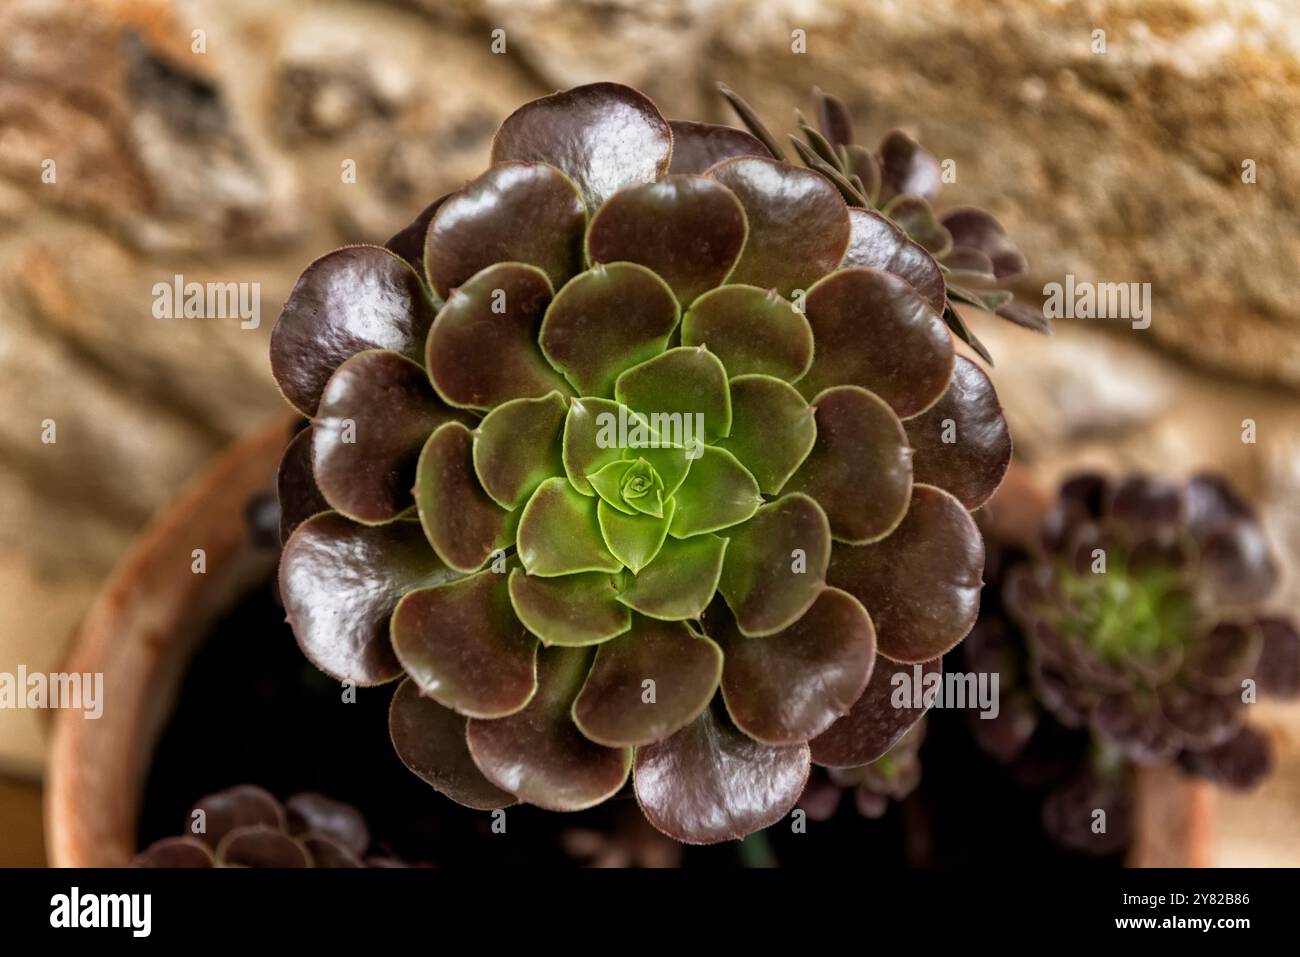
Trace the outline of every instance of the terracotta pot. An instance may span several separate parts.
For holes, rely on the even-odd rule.
[[[211,624],[243,591],[273,571],[275,552],[254,548],[248,539],[244,511],[250,496],[274,487],[274,475],[292,426],[282,419],[230,448],[195,478],[145,529],[101,591],[78,632],[65,670],[104,674],[104,708],[100,720],[85,720],[78,712],[59,711],[54,722],[46,784],[46,842],[51,865],[83,867],[128,866],[137,849],[136,828],[143,786],[157,738],[171,713],[188,662]],[[194,549],[204,549],[205,573],[194,573]]]

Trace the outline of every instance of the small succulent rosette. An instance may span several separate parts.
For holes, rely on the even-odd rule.
[[[227,867],[278,868],[346,868],[406,866],[401,862],[382,854],[369,854],[372,839],[364,817],[352,806],[310,791],[293,795],[283,804],[262,787],[241,785],[204,797],[194,804],[188,816],[185,835],[159,839],[134,859],[137,867],[190,868]]]
[[[837,813],[845,796],[851,794],[853,807],[860,816],[871,819],[883,818],[892,802],[902,801],[914,792],[921,782],[922,772],[920,750],[925,738],[926,720],[922,716],[888,752],[869,764],[847,768],[814,768],[799,804],[811,819],[819,821],[829,820]]]
[[[932,261],[938,262],[946,287],[947,303],[942,311],[949,328],[987,361],[992,361],[988,352],[954,307],[954,303],[977,307],[1031,330],[1049,334],[1053,326],[1042,310],[1016,301],[1007,287],[1028,273],[1028,261],[997,219],[985,209],[961,205],[936,214],[934,206],[946,177],[938,159],[902,130],[887,131],[874,151],[855,142],[853,117],[839,99],[817,91],[819,129],[814,128],[797,113],[798,127],[805,140],[789,137],[803,163],[832,180],[852,208],[860,241],[895,248],[899,230],[930,255],[922,259],[911,246],[902,246],[888,268],[903,272],[928,272]],[[779,157],[781,149],[749,106],[725,87],[723,92],[752,131]]]
[[[391,708],[391,739],[403,762],[440,792],[472,808],[501,808],[519,801],[561,812],[591,807],[631,785],[648,820],[667,835],[696,844],[738,838],[781,819],[796,803],[813,763],[854,768],[879,758],[920,715],[891,707],[881,660],[932,663],[963,638],[976,618],[985,553],[972,514],[998,487],[1012,451],[1005,421],[987,374],[954,351],[943,268],[878,211],[851,207],[827,175],[777,160],[755,136],[718,125],[666,121],[642,94],[607,82],[545,97],[516,110],[496,132],[488,171],[430,208],[386,247],[348,246],[316,260],[297,282],[272,335],[272,366],[283,395],[313,423],[287,449],[278,484],[286,534],[279,581],[289,621],[306,656],[332,677],[370,686],[400,680]]]
[[[1294,697],[1300,684],[1300,641],[1292,622],[1264,610],[1280,574],[1254,511],[1222,480],[1201,474],[1182,484],[1138,475],[1114,483],[1092,473],[1068,480],[1045,521],[1041,553],[1009,568],[1001,594],[1015,626],[981,622],[962,651],[972,667],[997,670],[1002,678],[999,720],[977,728],[983,749],[1007,763],[1022,759],[1047,715],[1065,728],[1086,730],[1091,742],[1069,786],[1050,798],[1045,818],[1056,833],[1070,834],[1070,809],[1103,799],[1112,807],[1127,808],[1132,765],[1176,762],[1191,773],[1237,789],[1255,786],[1272,767],[1269,739],[1247,725],[1248,706],[1260,693]],[[1066,842],[1085,849],[1095,845],[1094,835],[1080,833]]]

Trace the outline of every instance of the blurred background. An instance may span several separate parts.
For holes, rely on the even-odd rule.
[[[611,78],[644,89],[667,116],[733,123],[713,85],[723,79],[783,133],[794,128],[792,107],[811,113],[814,84],[840,96],[854,112],[861,142],[902,126],[958,171],[940,206],[972,202],[993,210],[1031,259],[1021,294],[1036,303],[1047,281],[1150,282],[1153,320],[1145,331],[1114,320],[1063,320],[1050,341],[976,314],[971,324],[998,361],[993,375],[1017,438],[1017,458],[1047,484],[1081,465],[1182,475],[1208,466],[1225,472],[1261,504],[1278,550],[1290,568],[1300,559],[1300,314],[1293,291],[1300,254],[1300,5],[1293,0],[782,0],[275,0],[0,0],[0,647],[0,672],[54,670],[96,591],[141,527],[217,450],[285,411],[268,371],[267,338],[283,300],[306,263],[343,242],[382,242],[428,203],[481,172],[495,125],[522,101],[580,83]],[[1259,792],[1216,800],[1215,863],[1300,863],[1300,709],[1260,704],[1258,718],[1282,744],[1279,771]],[[0,864],[41,863],[40,792],[47,715],[0,710]],[[262,323],[153,317],[154,285],[184,280],[260,283]],[[1277,606],[1300,610],[1294,574]],[[47,419],[57,424],[57,442],[41,442]],[[1257,441],[1242,441],[1247,418]]]

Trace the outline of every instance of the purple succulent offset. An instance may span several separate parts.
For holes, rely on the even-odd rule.
[[[814,768],[799,804],[813,820],[828,820],[836,814],[845,796],[851,792],[853,806],[861,816],[872,819],[882,818],[892,802],[902,801],[914,792],[921,782],[922,770],[920,751],[926,734],[926,720],[922,718],[912,725],[889,751],[869,764],[847,768]]]
[[[1086,727],[1101,748],[1131,763],[1179,761],[1186,769],[1236,787],[1250,787],[1270,770],[1269,742],[1246,726],[1247,703],[1257,691],[1294,695],[1300,670],[1296,657],[1297,635],[1291,623],[1263,612],[1279,576],[1255,512],[1223,482],[1203,475],[1181,484],[1137,476],[1116,483],[1088,474],[1066,482],[1043,528],[1043,552],[1034,562],[1012,567],[1004,588],[1005,601],[1028,643],[1027,682],[1038,702],[1066,727]],[[1004,740],[990,743],[1010,758],[1035,730],[1030,706],[1005,710]],[[989,664],[1010,653],[1007,638],[983,635],[970,650]]]
[[[364,817],[352,806],[309,791],[293,795],[283,804],[260,786],[241,785],[205,797],[196,802],[187,818],[187,835],[160,839],[141,852],[134,861],[138,867],[197,868],[222,867],[287,868],[336,868],[406,866],[387,857],[367,857],[372,839]]]
[[[819,130],[797,113],[798,126],[805,139],[789,138],[801,160],[834,183],[850,207],[852,239],[842,265],[870,266],[901,274],[942,314],[950,329],[989,363],[993,359],[956,310],[954,302],[976,307],[1038,332],[1051,333],[1052,325],[1041,309],[1015,302],[1013,293],[1005,287],[1027,274],[1028,261],[994,216],[981,208],[961,205],[937,214],[933,206],[945,181],[939,160],[900,129],[887,132],[874,151],[856,143],[851,115],[839,98],[817,91]],[[775,158],[784,158],[782,149],[751,108],[731,90],[722,90],[744,122]]]
[[[988,376],[956,352],[944,320],[944,274],[920,246],[898,267],[854,257],[856,212],[826,175],[774,159],[757,138],[722,126],[668,121],[636,90],[603,82],[529,102],[500,126],[486,173],[433,205],[385,247],[347,246],[315,261],[297,283],[272,335],[272,367],[284,396],[313,423],[287,450],[278,481],[287,534],[279,579],[288,617],[304,653],[328,675],[370,686],[398,680],[389,722],[398,756],[436,790],[469,807],[497,809],[520,801],[561,812],[593,806],[631,785],[649,822],[677,840],[702,844],[741,837],[782,818],[797,801],[813,763],[855,768],[884,754],[920,715],[893,710],[877,659],[931,663],[964,637],[976,618],[985,552],[971,513],[995,491],[1010,460],[1010,436]]]

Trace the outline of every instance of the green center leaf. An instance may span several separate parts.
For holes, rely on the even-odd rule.
[[[1112,567],[1103,573],[1062,574],[1062,586],[1075,611],[1066,623],[1069,630],[1103,656],[1112,659],[1151,655],[1186,643],[1195,633],[1193,603],[1176,575],[1156,570],[1142,576],[1131,574],[1122,567]]]
[[[573,489],[566,479],[556,477],[543,481],[525,507],[518,527],[517,548],[519,556],[528,574],[548,577],[585,572],[617,572],[622,566],[604,545],[601,532],[591,508],[592,500]]]
[[[625,473],[622,479],[620,491],[624,502],[631,506],[637,512],[657,518],[663,517],[664,484],[658,473],[650,463],[643,458],[638,458]]]
[[[654,467],[644,457],[630,460],[622,460],[611,463],[586,478],[603,502],[628,515],[644,514],[657,519],[663,517],[665,494],[664,482]]]
[[[642,415],[661,440],[672,446],[691,448],[728,435],[731,428],[732,412],[726,370],[719,359],[703,347],[682,347],[669,350],[622,373],[614,383],[615,399]]]
[[[603,500],[599,501],[597,513],[600,528],[606,547],[615,557],[634,574],[638,572],[654,559],[663,545],[676,508],[675,499],[668,499],[659,517],[641,513],[627,514],[613,507]]]

